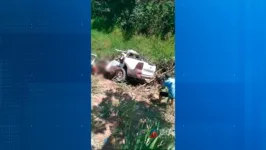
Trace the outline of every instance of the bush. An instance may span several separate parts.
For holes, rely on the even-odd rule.
[[[120,126],[116,130],[114,133],[114,136],[119,137],[121,134],[124,139],[124,143],[117,145],[117,149],[131,149],[135,150],[144,149],[165,149],[172,150],[174,146],[174,136],[170,134],[169,125],[163,118],[162,114],[153,109],[132,100],[133,101],[121,103],[118,107],[114,109],[116,114],[118,115],[118,118],[123,118],[120,122]],[[151,133],[154,129],[159,136],[152,138],[150,137]]]
[[[162,0],[160,1],[150,0],[92,0],[92,17],[93,21],[92,28],[111,33],[116,26],[120,28],[123,32],[124,37],[126,40],[130,39],[133,35],[138,34],[143,34],[147,36],[156,36],[161,38],[165,40],[170,38],[174,33],[174,0]]]
[[[138,35],[135,36],[129,40],[125,41],[123,41],[122,34],[123,34],[120,29],[114,29],[112,33],[106,34],[93,29],[91,32],[92,37],[91,39],[92,49],[92,53],[96,53],[97,54],[99,58],[105,58],[110,59],[114,56],[116,56],[120,53],[115,52],[115,49],[121,49],[125,50],[129,49],[133,49],[140,53],[142,55],[150,62],[155,64],[159,67],[157,68],[161,68],[164,66],[170,66],[173,61],[172,57],[174,56],[174,38],[172,38],[166,41],[153,37],[148,38],[144,36]]]

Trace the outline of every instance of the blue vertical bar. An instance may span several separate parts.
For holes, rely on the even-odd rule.
[[[6,61],[1,67],[6,69],[2,74],[3,79],[0,79],[0,86],[3,86],[1,100],[3,104],[0,110],[0,150],[86,150],[90,148],[90,60],[90,49],[91,45],[90,36],[90,1],[57,1],[51,0],[39,1],[29,0],[23,1],[12,0],[0,2],[0,61]]]
[[[245,68],[244,64],[245,58],[245,46],[242,45],[245,40],[245,34],[244,30],[245,16],[243,6],[243,2],[238,0],[231,1],[209,0],[202,1],[188,0],[176,0],[176,82],[177,86],[176,111],[176,149],[188,150],[192,149],[205,150],[229,150],[244,149],[245,135]]]
[[[245,60],[245,130],[246,138],[245,140],[246,150],[251,150],[255,149],[262,150],[266,149],[266,112],[266,75],[266,16],[265,18],[266,10],[266,2],[262,0],[245,0],[246,20],[246,25],[245,23],[246,30],[246,41],[247,45],[245,49],[246,53]]]

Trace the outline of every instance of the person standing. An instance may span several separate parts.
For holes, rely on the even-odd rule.
[[[168,99],[167,103],[171,105],[172,106],[174,102],[175,98],[175,78],[172,78],[170,74],[165,74],[163,84],[162,82],[162,87],[160,88],[159,101],[160,103],[162,99],[162,97],[168,97]],[[162,92],[161,90],[165,88],[165,86],[168,90],[168,92]]]

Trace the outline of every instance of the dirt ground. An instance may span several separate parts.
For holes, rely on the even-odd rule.
[[[137,101],[144,101],[150,105],[155,105],[149,100],[154,99],[158,99],[158,88],[155,86],[151,86],[147,87],[143,86],[134,86],[123,83],[117,83],[110,80],[106,79],[99,75],[97,76],[91,76],[92,86],[92,93],[91,97],[92,97],[91,101],[92,109],[100,104],[106,97],[106,91],[111,91],[124,93],[128,94],[132,99],[132,97]],[[101,130],[96,131],[92,131],[92,146],[97,150],[103,149],[103,146],[108,137],[110,137],[112,130],[116,125],[116,121],[114,120],[103,120],[94,116],[91,117],[94,117],[94,123],[98,125],[96,126],[101,126]],[[170,107],[168,108],[167,106],[167,110],[164,115],[165,119],[172,123],[173,125],[172,129],[174,133],[174,108]],[[115,104],[119,101],[114,97],[111,98],[112,105],[117,105]]]

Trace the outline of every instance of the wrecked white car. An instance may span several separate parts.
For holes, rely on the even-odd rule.
[[[105,68],[105,72],[113,76],[112,78],[120,82],[124,81],[128,78],[130,78],[142,80],[146,80],[146,81],[155,77],[156,70],[156,66],[145,61],[140,55],[140,54],[133,50],[129,50],[125,51],[121,50],[115,50],[122,53],[121,54],[117,59],[116,59],[106,64]]]

